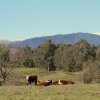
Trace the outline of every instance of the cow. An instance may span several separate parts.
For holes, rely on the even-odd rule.
[[[47,80],[49,81],[44,82],[40,81],[36,83],[38,84],[35,86],[50,86],[52,84],[52,80]]]
[[[61,80],[57,81],[53,81],[52,84],[53,85],[63,85],[63,82],[62,84]]]
[[[31,86],[31,83],[35,82],[35,86],[37,83],[37,75],[27,75],[26,77],[27,85],[30,84]]]
[[[53,80],[52,85],[58,85],[59,81],[54,81]]]
[[[53,80],[52,85],[63,85],[74,84],[74,82],[69,80],[61,80],[57,81],[54,81]]]
[[[63,85],[74,84],[74,82],[70,80],[60,80],[60,81]]]

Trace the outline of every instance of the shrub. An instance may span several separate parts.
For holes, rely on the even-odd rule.
[[[80,75],[80,80],[85,83],[99,82],[100,82],[100,65],[99,61],[94,61],[96,62],[88,62],[87,65],[89,66],[85,67],[84,68]],[[86,64],[85,63],[85,65],[86,65]]]

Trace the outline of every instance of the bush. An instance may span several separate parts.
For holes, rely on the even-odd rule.
[[[34,67],[35,66],[33,60],[29,59],[27,59],[21,64],[25,67]]]
[[[100,82],[100,65],[99,61],[94,61],[96,62],[89,62],[87,63],[88,67],[84,67],[83,71],[81,72],[80,79],[82,82],[90,84],[89,83],[97,82],[95,83]]]

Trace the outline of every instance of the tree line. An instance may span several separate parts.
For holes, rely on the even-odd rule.
[[[35,67],[44,68],[48,70],[49,71],[53,71],[60,70],[69,72],[73,72],[82,71],[82,75],[84,83],[88,83],[94,80],[97,81],[99,81],[100,63],[100,47],[96,47],[95,45],[90,45],[86,40],[82,39],[77,42],[78,43],[72,44],[55,44],[53,41],[49,40],[44,43],[36,48],[37,49],[33,49],[27,46],[28,47],[22,48],[9,48],[3,44],[0,44],[0,77],[4,77],[3,76],[2,74],[5,66],[6,70],[8,67],[6,66],[11,65],[9,66],[13,65],[15,67]],[[9,73],[11,71],[8,71],[8,75]],[[4,74],[6,73],[7,74],[5,71]],[[3,67],[3,71],[2,69]],[[6,76],[5,74],[4,76]]]

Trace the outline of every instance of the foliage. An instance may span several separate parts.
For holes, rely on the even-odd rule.
[[[25,59],[22,63],[23,66],[26,67],[34,67],[35,66],[33,60],[29,59]]]
[[[41,68],[45,69],[49,71],[55,71],[57,70],[62,71],[60,70],[67,72],[76,72],[80,71],[81,72],[81,76],[80,77],[84,83],[98,82],[100,81],[99,77],[100,77],[99,73],[100,73],[100,52],[100,47],[96,47],[95,45],[90,45],[86,40],[82,39],[77,42],[78,43],[72,44],[56,44],[52,42],[54,41],[49,40],[45,42],[39,46],[35,49],[32,50],[31,48],[27,46],[23,48],[8,48],[6,45],[0,44],[0,77],[3,79],[4,83],[9,76],[9,73],[10,75],[12,69],[12,65],[15,67],[30,67]]]
[[[100,58],[99,56],[100,54],[99,55],[100,51],[98,47],[97,49],[94,45],[90,45],[86,40],[82,39],[76,43],[72,45],[73,44],[56,44],[54,43],[50,40],[47,41],[42,44],[35,49],[33,50],[29,47],[28,46],[24,48],[21,48],[17,50],[14,50],[13,54],[14,62],[15,62],[17,66],[22,67],[22,66],[25,67],[40,67],[45,68],[50,71],[53,70],[61,70],[73,72],[77,71],[81,71],[83,68],[83,64],[89,61],[89,60],[94,61],[95,61],[95,60]]]
[[[25,48],[20,48],[22,49],[16,50],[18,51],[14,53],[13,56],[15,57],[14,61],[16,62],[17,66],[22,67],[34,67],[34,63],[32,59],[33,51],[30,47],[26,46]]]
[[[100,84],[100,62],[98,60],[94,62],[90,61],[85,64],[84,63],[84,67],[83,71],[80,76],[81,82],[82,80],[85,84],[86,83],[99,82]],[[86,66],[87,66],[87,67],[86,68]]]
[[[37,50],[34,50],[33,58],[36,68],[37,66],[40,67],[45,67],[47,69],[51,70],[55,70],[56,69],[54,63],[54,58],[56,47],[56,45],[50,40],[48,41],[47,41],[36,49]]]
[[[12,66],[13,63],[12,62],[10,58],[11,57],[10,52],[7,46],[3,44],[0,44],[0,78],[2,78],[5,85],[5,83],[10,74],[13,67]]]

